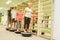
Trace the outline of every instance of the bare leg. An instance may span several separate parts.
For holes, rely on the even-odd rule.
[[[16,23],[14,21],[14,29],[16,29]]]

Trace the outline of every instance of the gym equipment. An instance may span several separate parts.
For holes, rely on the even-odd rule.
[[[22,36],[25,37],[31,37],[32,35],[32,33],[28,32],[21,32]]]
[[[21,31],[15,31],[16,34],[21,34]]]
[[[7,30],[11,29],[9,28],[9,27],[5,29]]]
[[[16,29],[10,29],[10,32],[12,32],[16,31]]]
[[[19,31],[23,32],[25,31],[21,30]]]
[[[42,32],[41,31],[41,35],[44,35],[46,33]]]
[[[22,30],[18,31],[15,31],[16,34],[22,34],[20,33],[25,31]]]
[[[32,30],[32,32],[38,32],[36,30]]]

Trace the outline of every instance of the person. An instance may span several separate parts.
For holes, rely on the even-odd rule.
[[[12,7],[10,7],[10,9],[8,11],[8,26],[7,24],[8,28],[11,28],[11,13]]]
[[[34,29],[36,21],[36,14],[35,9],[32,14],[32,18],[33,28]]]
[[[20,31],[22,23],[23,15],[23,13],[21,9],[18,9],[17,13],[16,14],[17,26],[16,24],[17,31]]]
[[[29,25],[31,20],[32,10],[32,8],[31,10],[32,3],[28,3],[28,5],[25,9],[24,20],[24,32],[29,32]]]
[[[13,7],[12,12],[11,10],[12,18],[12,28],[15,29],[16,29],[15,22],[16,24],[16,7]]]

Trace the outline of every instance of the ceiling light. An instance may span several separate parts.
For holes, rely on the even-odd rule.
[[[5,3],[8,4],[9,4],[13,1],[9,0]]]

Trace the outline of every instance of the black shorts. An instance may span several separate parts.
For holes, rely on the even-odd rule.
[[[14,19],[13,17],[12,22],[16,22],[15,17]]]

